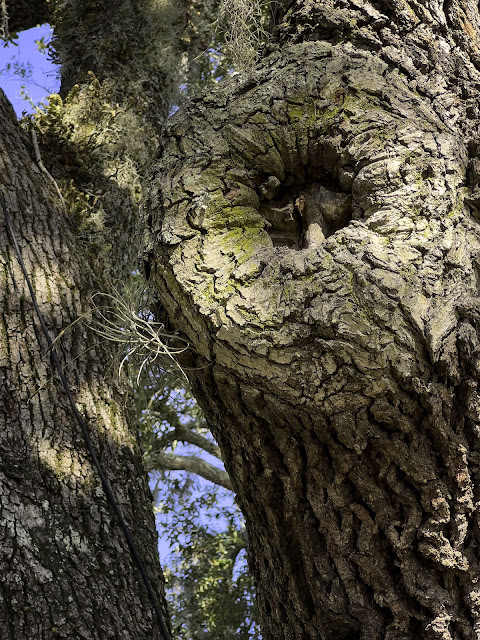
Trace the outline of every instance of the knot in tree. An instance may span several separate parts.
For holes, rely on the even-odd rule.
[[[478,251],[480,243],[474,192],[475,147],[467,144],[476,116],[444,50],[462,35],[454,8],[446,9],[451,33],[440,32],[442,12],[413,7],[409,13],[390,2],[382,14],[369,3],[348,2],[327,14],[326,4],[297,2],[279,23],[277,38],[281,45],[248,74],[240,74],[181,108],[169,122],[161,159],[153,171],[146,211],[148,234],[144,257],[147,271],[173,326],[195,347],[182,362],[218,441],[246,519],[265,638],[454,639],[480,637],[478,577],[479,409],[478,382]],[[439,60],[411,67],[416,45],[428,37]],[[477,61],[469,47],[457,66],[478,81]]]

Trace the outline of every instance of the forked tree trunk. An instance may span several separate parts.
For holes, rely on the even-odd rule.
[[[145,251],[145,266],[174,327],[192,341],[189,377],[212,426],[246,517],[264,639],[460,640],[480,637],[480,536],[478,506],[480,494],[479,296],[479,195],[478,94],[480,86],[480,19],[476,2],[463,0],[449,2],[296,0],[278,20],[277,35],[257,68],[227,81],[211,93],[193,101],[173,118],[161,161],[154,173],[147,212],[150,235]]]
[[[80,412],[84,417],[96,450],[166,615],[151,497],[129,400],[115,373],[116,346],[103,341],[88,328],[92,292],[106,289],[106,271],[119,279],[135,269],[135,250],[140,176],[155,149],[159,123],[166,117],[180,51],[174,44],[183,20],[183,3],[173,8],[160,1],[78,3],[56,0],[49,5],[56,30],[56,45],[62,61],[64,103],[54,98],[48,117],[42,118],[38,137],[44,162],[64,188],[66,211],[51,180],[39,167],[30,136],[20,128],[6,97],[0,92],[0,185],[51,339],[66,330],[56,346]],[[147,592],[92,463],[48,353],[24,278],[10,241],[0,209],[0,636],[2,640],[105,639],[145,640],[162,638]],[[29,16],[26,2],[8,2],[10,24],[20,29],[39,16]],[[100,202],[102,226],[96,228],[91,222],[99,212]],[[77,82],[74,92],[66,99],[69,89]],[[163,64],[167,47],[170,58]]]

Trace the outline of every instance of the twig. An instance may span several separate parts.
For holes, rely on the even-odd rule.
[[[58,185],[56,181],[44,165],[41,156],[36,133],[34,129],[30,129],[31,137],[35,153],[35,157],[38,165],[41,170],[47,175],[50,180],[54,185],[58,195],[61,200],[65,213],[67,213],[67,209],[65,201]]]

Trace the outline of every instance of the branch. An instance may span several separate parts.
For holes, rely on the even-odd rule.
[[[162,451],[146,456],[146,462],[147,470],[152,471],[161,468],[167,470],[181,470],[196,474],[213,483],[232,491],[233,489],[229,476],[225,471],[219,469],[196,456],[183,456],[167,453]]]
[[[188,428],[188,425],[180,425],[182,424],[176,426],[176,432],[179,440],[189,443],[198,447],[222,461],[220,449],[217,445],[210,440]]]
[[[51,17],[50,5],[43,0],[15,0],[12,2],[7,2],[8,26],[10,32],[16,32],[29,29],[39,24],[48,23]]]
[[[161,422],[166,421],[175,429],[168,434],[167,442],[170,442],[176,439],[193,445],[198,447],[222,461],[220,449],[216,444],[193,430],[194,427],[203,426],[204,420],[196,418],[192,419],[186,424],[182,424],[178,413],[172,407],[162,407],[161,411],[151,410],[149,412],[151,417],[158,419]],[[166,441],[162,438],[160,438],[163,444]]]
[[[33,128],[30,130],[32,143],[34,148],[35,155],[37,163],[42,172],[46,175],[53,184],[62,203],[63,207],[65,213],[67,213],[67,209],[65,201],[58,185],[56,181],[44,165],[41,156],[36,133]]]

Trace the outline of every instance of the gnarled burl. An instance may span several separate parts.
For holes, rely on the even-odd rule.
[[[153,175],[146,214],[149,230],[145,256],[146,269],[174,328],[192,341],[189,377],[219,443],[246,519],[265,639],[480,639],[480,589],[478,501],[480,489],[479,304],[478,300],[480,235],[477,217],[477,102],[479,82],[477,46],[478,8],[469,2],[299,2],[280,20],[276,42],[255,71],[228,80],[211,93],[190,102],[171,119],[161,159]]]

